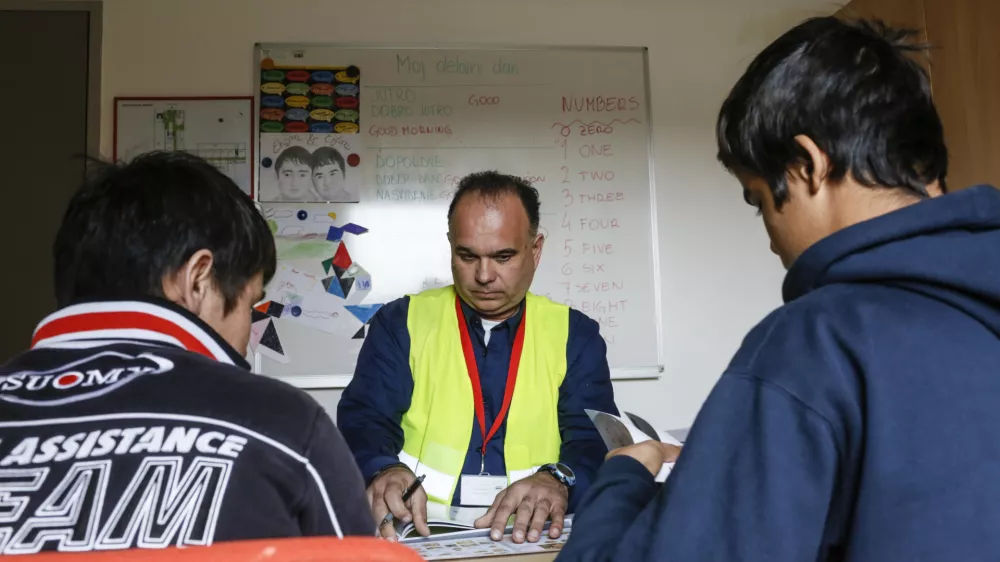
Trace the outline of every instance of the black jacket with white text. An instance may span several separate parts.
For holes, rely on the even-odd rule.
[[[65,308],[47,317],[36,329],[31,349],[0,368],[0,554],[27,554],[42,551],[81,551],[204,545],[226,540],[325,535],[373,535],[375,530],[361,475],[345,442],[324,409],[306,393],[277,380],[250,373],[247,362],[196,316],[163,300],[82,303]]]

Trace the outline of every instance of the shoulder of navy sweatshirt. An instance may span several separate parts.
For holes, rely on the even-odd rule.
[[[1000,551],[1000,479],[1000,375],[1000,191],[980,186],[922,202],[839,231],[812,246],[792,266],[782,287],[785,304],[751,330],[699,413],[674,471],[661,487],[637,461],[626,457],[609,459],[579,506],[570,539],[559,560],[728,560],[780,562],[798,560],[968,560],[992,558]]]
[[[409,364],[410,341],[407,325],[409,297],[402,297],[382,307],[373,318],[359,357],[354,377],[342,395],[337,412],[338,425],[353,453],[367,483],[381,468],[396,463],[404,441],[401,421],[410,404],[414,384]],[[567,372],[559,391],[558,408],[560,432],[562,441],[559,461],[569,466],[578,478],[571,492],[569,510],[573,510],[578,499],[589,486],[608,451],[584,409],[588,408],[617,414],[606,355],[606,345],[595,321],[575,309],[570,309],[567,351]],[[502,404],[514,335],[522,317],[521,312],[493,328],[486,346],[482,321],[463,303],[479,370],[487,428],[491,427]],[[503,447],[506,423],[504,422],[486,446],[485,467],[489,474],[506,474]],[[483,436],[474,415],[470,421],[472,432],[462,474],[479,474]],[[453,505],[461,505],[460,481],[454,493]]]

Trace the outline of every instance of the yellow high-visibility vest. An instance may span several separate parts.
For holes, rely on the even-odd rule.
[[[409,362],[414,384],[410,407],[403,417],[404,445],[398,458],[418,474],[426,475],[422,485],[430,501],[449,505],[466,459],[475,415],[472,386],[464,357],[455,305],[456,293],[452,285],[410,296],[407,321],[410,338]],[[560,387],[567,370],[566,352],[568,338],[569,308],[528,292],[526,298],[524,343],[513,396],[507,417],[504,444],[504,458],[509,484],[531,475],[542,465],[558,461],[561,442],[557,407]]]

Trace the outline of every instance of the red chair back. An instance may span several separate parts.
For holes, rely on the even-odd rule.
[[[136,549],[75,553],[42,553],[23,557],[27,562],[196,562],[316,562],[339,561],[366,562],[421,562],[425,560],[411,549],[403,545],[372,537],[351,537],[342,539],[323,537],[310,538],[274,539],[222,542],[206,547],[195,547],[156,549]],[[12,562],[22,557],[14,557]]]

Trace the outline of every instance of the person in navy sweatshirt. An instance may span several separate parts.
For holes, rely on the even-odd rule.
[[[761,213],[774,250],[788,270],[782,289],[784,303],[748,334],[699,413],[674,469],[665,485],[654,484],[653,473],[677,451],[651,441],[612,452],[580,504],[561,560],[797,561],[994,560],[1000,554],[1000,191],[980,185],[946,194],[947,151],[925,71],[913,57],[912,32],[891,29],[878,22],[844,22],[831,17],[808,20],[783,35],[756,57],[722,106],[717,125],[719,160],[742,183],[744,199]]]

